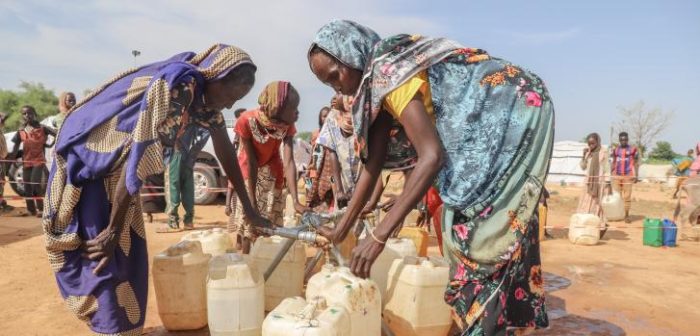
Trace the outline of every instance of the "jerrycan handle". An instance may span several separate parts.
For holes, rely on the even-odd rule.
[[[301,311],[297,313],[295,317],[300,320],[312,320],[315,313],[318,309],[324,309],[325,303],[325,299],[322,297],[316,297],[310,300],[307,304]]]

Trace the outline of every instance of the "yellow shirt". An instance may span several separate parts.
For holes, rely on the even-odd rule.
[[[432,103],[432,97],[428,80],[427,71],[424,70],[388,94],[384,99],[383,106],[395,119],[399,119],[403,111],[418,92],[422,94],[425,109],[431,119],[435,122],[434,110]]]

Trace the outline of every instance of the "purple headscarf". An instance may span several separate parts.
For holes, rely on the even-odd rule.
[[[159,143],[156,129],[167,113],[169,97],[169,89],[180,83],[195,81],[195,97],[199,97],[206,81],[222,78],[239,65],[252,63],[249,56],[243,51],[235,47],[219,44],[200,54],[187,52],[176,55],[167,60],[154,63],[126,71],[96,90],[90,95],[76,105],[67,117],[57,139],[56,154],[65,160],[68,183],[79,186],[82,182],[104,176],[118,159],[125,154],[124,148],[130,147],[127,156],[127,186],[130,194],[136,194],[145,176],[138,176],[138,167],[145,152],[151,145]],[[99,127],[105,127],[112,121],[114,129],[105,130],[115,141],[105,148],[89,148],[89,137],[104,135],[93,132]],[[163,169],[156,167],[156,172]]]

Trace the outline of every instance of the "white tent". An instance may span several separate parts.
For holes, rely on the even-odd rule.
[[[584,177],[584,172],[580,167],[580,162],[583,155],[583,149],[587,146],[585,143],[574,141],[560,141],[554,143],[552,156],[549,170],[549,174],[546,183],[563,183],[572,184],[583,183]]]

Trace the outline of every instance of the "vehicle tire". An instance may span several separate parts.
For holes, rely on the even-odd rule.
[[[7,176],[10,182],[10,186],[17,195],[21,197],[26,197],[23,181],[23,175],[21,163],[14,163],[9,166],[9,168]]]
[[[164,195],[160,195],[165,193],[164,186],[164,174],[160,173],[147,177],[141,190],[142,194],[141,199],[142,212],[147,214],[158,213],[163,213],[166,211],[167,203]]]
[[[11,165],[9,170],[8,177],[10,181],[10,185],[13,191],[19,196],[23,197],[27,197],[27,194],[25,190],[25,186],[23,178],[23,171],[21,161]],[[48,168],[44,167],[41,180],[42,184],[38,194],[43,195],[46,193],[47,183],[49,175]]]
[[[207,191],[208,188],[218,188],[217,175],[214,169],[206,163],[196,162],[193,170],[194,190],[194,196],[195,204],[200,205],[204,205],[213,203],[220,193]]]

